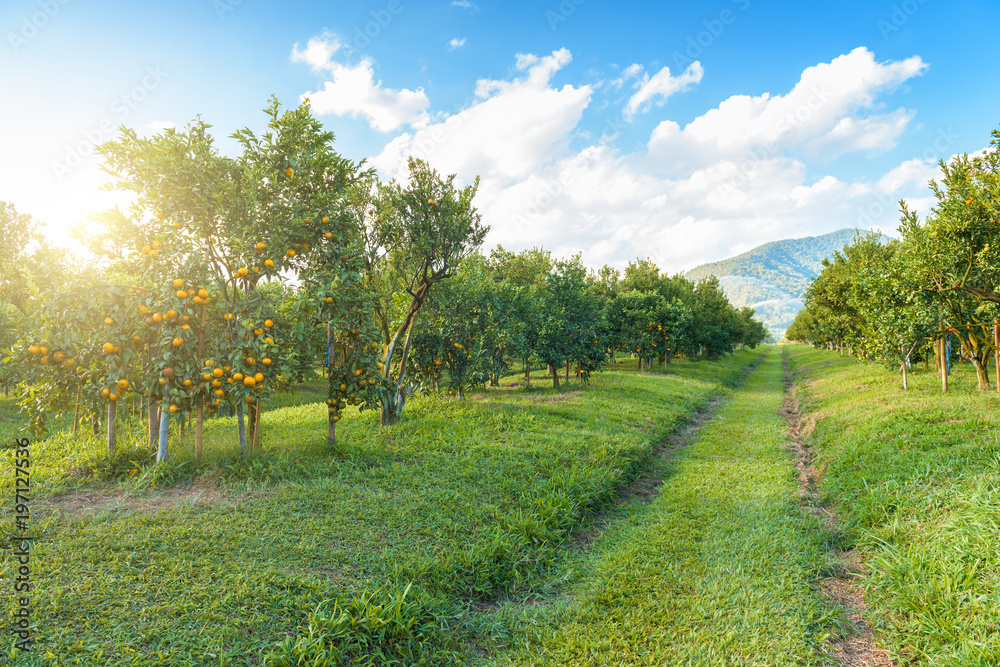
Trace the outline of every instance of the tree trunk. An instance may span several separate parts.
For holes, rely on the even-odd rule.
[[[1000,321],[996,320],[995,319],[993,333],[994,331],[994,346],[995,372],[997,391],[1000,392]]]
[[[108,446],[108,455],[111,459],[115,454],[117,448],[116,435],[116,422],[117,400],[110,400],[108,407],[107,442]]]
[[[196,461],[200,461],[202,452],[203,440],[203,409],[204,399],[200,392],[197,400],[195,426],[195,451]],[[206,304],[200,305],[200,325],[198,335],[198,354],[199,364],[204,362],[204,334],[206,323]],[[208,249],[206,248],[205,255],[208,260]]]
[[[946,393],[948,388],[947,367],[947,361],[945,358],[945,343],[943,338],[938,340],[939,352],[940,350],[941,367],[942,391]]]
[[[328,447],[332,449],[336,446],[336,422],[334,418],[335,415],[332,413],[328,413]]]
[[[244,416],[243,401],[239,401],[237,405],[238,429],[239,441],[240,443],[241,457],[246,457],[247,442],[245,421]]]
[[[459,386],[459,391],[458,393],[459,397],[459,401],[463,401],[465,400],[464,393],[464,386],[460,385]]]
[[[525,386],[530,388],[531,375],[530,362],[530,358],[524,358],[525,378]]]
[[[988,374],[988,355],[981,359],[979,356],[972,356],[971,361],[976,369],[978,382],[977,390],[983,391],[990,388],[990,382]]]
[[[199,398],[196,410],[197,410],[197,414],[195,424],[195,451],[196,461],[200,461],[202,455],[203,433],[203,400]]]
[[[170,421],[169,411],[161,411],[160,416],[159,429],[158,433],[159,437],[158,443],[157,462],[159,463],[167,461],[168,451],[169,421]]]
[[[553,387],[556,389],[560,388],[559,387],[559,380],[558,373],[553,372],[552,374],[553,382]]]
[[[906,353],[906,348],[905,344],[901,344],[901,352],[903,357],[902,366],[903,387],[904,391],[908,389],[907,364]]]
[[[254,449],[259,449],[261,444],[261,422],[262,418],[261,411],[261,401],[259,397],[255,404],[255,421],[253,445]]]
[[[568,359],[565,363],[565,380],[568,382],[570,378],[570,362]]]
[[[78,388],[75,403],[73,429],[72,433],[75,437],[78,433],[79,421],[79,414],[81,394],[82,390],[82,386]],[[6,392],[6,386],[5,389]]]
[[[248,448],[252,450],[255,448],[256,434],[256,417],[254,404],[251,402],[247,404],[248,406],[248,417],[247,421],[248,433],[247,431]]]

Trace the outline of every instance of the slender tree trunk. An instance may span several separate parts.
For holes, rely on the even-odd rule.
[[[73,430],[72,432],[75,437],[78,433],[79,423],[79,419],[80,403],[82,388],[83,386],[79,387],[76,395],[74,413]]]
[[[993,329],[994,339],[994,348],[995,372],[997,391],[1000,392],[1000,321],[995,320]]]
[[[158,444],[157,463],[166,462],[168,455],[168,444],[170,416],[168,411],[161,411],[160,415],[158,435]]]
[[[530,361],[529,357],[524,358],[525,378],[525,386],[530,387],[531,376]]]
[[[203,441],[203,415],[204,399],[203,392],[199,392],[196,407],[195,432],[195,453],[196,461],[200,461],[202,453]],[[199,364],[204,362],[204,334],[206,323],[206,304],[200,305],[200,324],[198,336],[198,354]],[[205,255],[208,260],[208,249],[206,248]]]
[[[107,440],[108,448],[108,454],[109,458],[113,457],[117,449],[116,432],[116,422],[117,400],[110,400],[108,407]]]
[[[256,420],[255,407],[253,402],[247,403],[248,407],[247,431],[248,449],[252,450],[255,448],[256,434],[255,430],[256,426]]]
[[[558,373],[554,372],[552,373],[553,383],[553,387],[557,389],[559,388],[559,378]]]
[[[239,401],[237,405],[238,431],[240,445],[241,457],[246,457],[247,443],[246,428],[244,414],[243,401]]]
[[[261,444],[261,422],[262,418],[261,411],[261,400],[259,397],[255,403],[255,417],[254,436],[253,445],[254,449],[259,449]]]
[[[907,364],[906,356],[906,348],[905,344],[901,344],[901,352],[903,357],[902,366],[903,387],[904,391],[908,389]]]
[[[948,388],[947,365],[947,360],[945,359],[946,349],[944,338],[941,338],[938,343],[940,351],[941,365],[942,391],[946,393]]]
[[[565,368],[565,380],[568,382],[570,378],[570,361],[568,360],[564,363],[566,363]]]

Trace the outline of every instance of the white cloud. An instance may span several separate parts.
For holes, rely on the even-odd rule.
[[[405,133],[392,140],[372,162],[384,176],[405,177],[406,155],[418,155],[446,173],[457,173],[469,182],[477,174],[501,187],[525,178],[565,151],[569,135],[576,126],[591,97],[591,87],[567,85],[557,90],[549,85],[552,76],[572,59],[569,52],[563,49],[544,57],[518,54],[516,68],[524,75],[513,80],[479,80],[476,85],[476,100],[464,109],[435,123],[430,123],[411,133]]]
[[[449,45],[449,50],[454,50],[461,47],[465,45],[467,39],[463,37],[464,38],[454,38],[450,40]]]
[[[307,64],[316,72],[323,72],[331,77],[319,91],[306,93],[301,97],[310,99],[312,107],[317,114],[365,116],[372,128],[384,132],[393,131],[405,125],[421,121],[425,118],[429,100],[421,87],[416,90],[403,89],[395,90],[383,87],[382,82],[374,79],[373,61],[365,57],[356,65],[346,65],[334,59],[342,45],[335,36],[312,37],[303,50],[296,44],[293,48],[290,60]]]
[[[473,9],[475,6],[468,0],[453,0],[452,5],[458,7],[466,9]]]
[[[607,143],[571,148],[570,137],[577,141],[586,135],[578,125],[593,98],[593,85],[553,85],[553,78],[573,59],[565,48],[547,55],[517,54],[512,79],[477,81],[474,100],[459,111],[394,138],[372,162],[384,177],[405,178],[406,155],[422,156],[443,173],[456,173],[465,184],[482,177],[476,204],[492,228],[486,245],[501,244],[514,250],[540,245],[563,257],[582,250],[586,264],[623,266],[631,259],[650,256],[664,271],[676,272],[731,255],[772,240],[819,234],[850,226],[881,226],[888,231],[898,215],[891,199],[924,194],[930,161],[921,159],[903,163],[876,182],[846,182],[816,169],[816,157],[855,151],[876,152],[893,146],[915,118],[912,110],[880,111],[880,96],[927,68],[919,58],[881,64],[864,48],[805,70],[788,93],[730,97],[683,127],[664,119],[651,134],[646,150],[624,153]],[[701,78],[700,66],[673,77],[665,68],[653,76],[632,64],[608,88],[634,91],[626,110],[637,112],[661,104],[668,96]],[[870,203],[881,197],[890,203],[867,225]]]
[[[672,94],[689,90],[691,86],[701,81],[704,72],[700,62],[695,61],[680,75],[676,77],[672,76],[669,67],[664,67],[657,73],[651,77],[646,72],[640,81],[635,84],[637,91],[627,101],[624,112],[625,116],[630,119],[639,111],[648,110],[650,104],[654,103],[658,106],[663,106]],[[623,78],[638,77],[642,67],[634,64],[623,73]]]
[[[858,116],[859,111],[874,110],[877,95],[892,90],[905,81],[924,72],[927,66],[918,56],[895,62],[879,63],[868,49],[860,47],[831,61],[807,68],[794,88],[786,95],[733,96],[682,128],[674,121],[663,121],[653,132],[648,147],[651,155],[661,158],[683,156],[683,161],[670,163],[683,172],[721,159],[742,157],[750,153],[775,155],[792,146],[829,157],[856,150],[881,151],[893,148],[913,117],[913,112],[901,109],[888,114],[871,113],[866,116]]]

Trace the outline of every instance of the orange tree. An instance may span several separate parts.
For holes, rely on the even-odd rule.
[[[148,263],[146,282],[162,286],[164,279],[197,266],[219,307],[209,321],[207,300],[199,307],[198,320],[207,326],[190,350],[192,363],[217,362],[215,367],[230,368],[223,387],[212,388],[212,401],[224,401],[236,407],[241,452],[246,450],[244,404],[251,404],[251,435],[257,440],[260,401],[274,384],[265,383],[268,375],[285,376],[284,360],[277,353],[279,342],[264,332],[263,322],[272,317],[258,294],[258,283],[294,273],[306,264],[299,258],[327,237],[324,226],[337,209],[340,195],[354,173],[353,165],[331,150],[332,134],[324,132],[306,104],[283,113],[274,99],[266,111],[269,117],[268,130],[258,137],[247,128],[233,135],[244,149],[237,159],[223,157],[215,150],[207,125],[199,120],[183,132],[171,130],[150,139],[139,138],[130,130],[124,130],[121,140],[101,146],[109,171],[118,178],[112,186],[136,194],[128,216],[116,211],[105,216],[107,232],[91,244],[102,250],[133,246]],[[281,343],[295,348],[304,331],[292,326]],[[194,396],[200,434],[202,406],[207,397],[203,392]],[[272,361],[266,373],[255,366],[266,357]],[[258,373],[266,377],[263,386],[255,381]],[[190,406],[180,403],[178,413]]]
[[[367,190],[365,194],[371,203],[356,218],[362,239],[366,282],[376,290],[374,313],[382,344],[381,370],[387,390],[380,394],[381,424],[386,425],[398,422],[408,396],[416,388],[407,378],[408,362],[417,318],[434,286],[452,276],[464,257],[481,244],[488,230],[472,202],[478,188],[478,180],[462,189],[454,185],[455,174],[444,179],[424,162],[411,157],[409,161],[409,179],[406,185],[395,183]]]
[[[602,338],[598,299],[586,281],[586,270],[576,256],[570,260],[557,262],[555,270],[547,275],[540,301],[540,327],[535,351],[540,360],[553,368],[553,387],[559,387],[558,375],[561,364],[576,361],[581,364],[580,377],[585,380],[587,374],[598,367],[605,354],[600,350],[606,345]]]
[[[489,316],[488,291],[493,282],[481,266],[460,272],[452,279],[439,286],[429,301],[425,326],[430,336],[421,340],[431,340],[437,349],[434,360],[426,366],[433,374],[439,360],[448,371],[447,377],[449,386],[463,401],[466,388],[483,385],[489,378],[488,368],[489,354],[484,344]],[[422,371],[425,355],[416,347],[418,371]]]

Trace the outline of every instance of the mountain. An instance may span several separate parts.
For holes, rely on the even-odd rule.
[[[730,302],[737,307],[747,305],[755,309],[757,318],[761,320],[776,339],[780,339],[803,305],[802,299],[810,281],[822,270],[822,261],[855,239],[856,234],[866,232],[848,228],[819,236],[770,242],[731,258],[702,265],[687,272],[686,277],[695,280],[711,275],[717,276]]]

